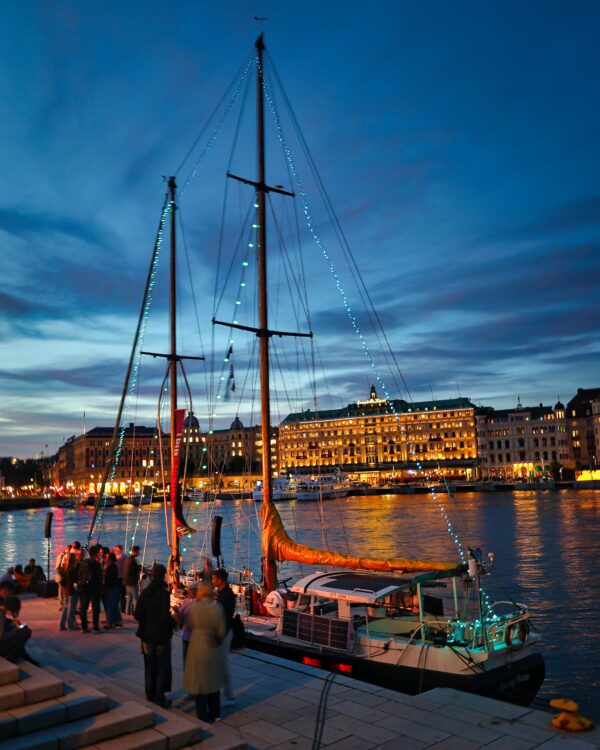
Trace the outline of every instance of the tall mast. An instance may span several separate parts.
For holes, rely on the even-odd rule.
[[[257,180],[253,181],[228,172],[227,176],[240,182],[254,187],[255,193],[257,234],[258,315],[258,328],[213,319],[213,323],[252,332],[259,338],[260,387],[261,397],[262,481],[263,500],[262,505],[263,520],[276,513],[272,501],[272,473],[271,424],[269,386],[269,338],[274,336],[312,337],[312,332],[301,333],[268,329],[267,278],[266,194],[270,192],[294,198],[294,194],[279,187],[268,186],[265,177],[264,89],[264,75],[263,60],[264,44],[262,33],[256,41],[257,61]],[[277,568],[269,540],[263,529],[263,587],[268,592],[277,588]]]
[[[258,233],[257,246],[258,296],[259,328],[261,332],[259,336],[262,452],[262,475],[263,507],[268,507],[272,500],[271,445],[269,381],[270,377],[267,294],[267,271],[266,194],[264,118],[264,96],[263,89],[264,79],[263,58],[264,44],[262,33],[256,41],[257,57],[257,173],[256,195]],[[275,590],[277,584],[277,572],[276,561],[263,558],[263,582],[267,591]]]
[[[175,177],[171,176],[168,181],[169,195],[171,210],[170,239],[170,340],[169,371],[170,409],[170,466],[173,467],[175,463],[176,432],[175,428],[177,403],[177,361],[176,320],[176,205],[175,201],[176,183]],[[172,573],[175,578],[179,567],[179,542],[176,528],[178,524],[174,507],[172,511],[171,534],[171,556]],[[176,493],[179,488],[175,488]]]

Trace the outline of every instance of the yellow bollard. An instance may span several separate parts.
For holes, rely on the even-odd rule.
[[[592,720],[581,716],[579,713],[579,707],[577,703],[570,699],[565,699],[559,698],[550,701],[550,706],[562,712],[550,719],[552,726],[558,729],[568,731],[583,731],[591,729],[594,724]]]

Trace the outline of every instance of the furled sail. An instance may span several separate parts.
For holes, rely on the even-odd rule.
[[[400,571],[413,572],[454,570],[458,567],[456,562],[451,563],[426,560],[412,560],[404,558],[375,559],[364,557],[355,557],[335,552],[316,549],[294,542],[288,535],[278,512],[273,502],[262,504],[262,544],[263,554],[266,560],[289,561],[317,565],[325,565],[384,572]]]

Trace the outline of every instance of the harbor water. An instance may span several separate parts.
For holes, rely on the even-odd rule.
[[[466,493],[451,499],[430,494],[358,496],[324,502],[283,502],[277,505],[289,535],[307,544],[372,556],[400,556],[457,561],[457,546],[480,548],[485,558],[492,551],[496,561],[491,575],[483,583],[492,600],[513,600],[527,604],[533,615],[533,625],[542,632],[547,675],[539,697],[571,697],[596,718],[600,715],[600,536],[600,491],[546,491],[540,492]],[[211,516],[216,512],[224,518],[222,546],[225,563],[240,570],[251,569],[257,579],[260,573],[259,504],[251,501],[220,501],[193,505],[188,509],[188,520],[199,532],[180,541],[185,568],[201,564],[202,555],[209,553]],[[93,538],[108,546],[138,544],[143,550],[145,562],[166,561],[168,554],[163,505],[127,506],[105,509]],[[46,567],[47,545],[43,535],[47,509],[0,512],[0,564],[2,568],[34,557]],[[75,538],[86,543],[92,509],[53,509],[51,571],[58,551]],[[295,566],[281,566],[280,579],[310,572]],[[442,517],[441,505],[451,524]]]

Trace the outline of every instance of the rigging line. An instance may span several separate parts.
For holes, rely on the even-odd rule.
[[[96,503],[87,539],[88,546],[92,537],[95,525],[99,521],[102,526],[105,487],[110,475],[110,482],[114,480],[122,449],[125,429],[122,423],[123,412],[128,415],[130,399],[135,390],[139,370],[142,348],[152,299],[166,218],[171,209],[168,193],[165,197],[147,275],[142,302],[133,343],[128,364],[109,452],[109,459],[104,470],[100,494],[100,498]]]
[[[288,286],[291,290],[291,285],[289,280],[290,275],[297,293],[302,308],[307,321],[309,320],[309,315],[307,303],[302,296],[302,292],[299,281],[299,275],[294,273],[294,271],[281,228],[280,223],[274,209],[273,203],[269,198],[268,203],[275,228],[283,263],[282,263]],[[290,299],[296,322],[299,325],[299,318],[293,298],[290,295]],[[304,276],[301,279],[303,283],[306,294],[306,286]]]
[[[129,524],[131,511],[130,506],[130,497],[128,500],[126,515],[126,520],[125,537],[123,549],[127,550],[128,541],[129,535]],[[140,376],[138,380],[136,392],[136,399],[135,401],[136,405],[134,415],[134,426],[137,422],[138,413],[137,411],[137,407],[139,403],[139,390],[141,382],[141,362],[140,365]],[[134,450],[132,450],[132,464],[130,467],[130,477],[133,471],[133,464]],[[135,440],[133,447],[135,450]]]
[[[344,289],[332,261],[331,257],[324,246],[316,229],[301,180],[292,159],[289,147],[285,141],[280,119],[270,92],[265,81],[264,85],[265,95],[270,106],[275,122],[279,139],[282,144],[285,156],[290,161],[290,167],[302,199],[304,212],[308,228],[315,242],[328,263],[338,290],[342,298],[347,314],[360,341],[364,352],[370,363],[376,378],[383,390],[388,401],[390,400],[387,388],[376,368],[368,347],[354,314],[351,309]],[[293,123],[309,164],[318,184],[322,182],[292,108],[278,76],[274,65],[270,59],[270,65],[273,70],[284,100]],[[388,349],[397,368],[410,400],[412,401],[406,382],[394,356],[376,311],[373,311]],[[331,204],[323,185],[325,204],[329,212]],[[380,335],[376,326],[371,325],[378,340]],[[357,266],[355,267],[363,287],[365,286]],[[367,315],[371,320],[371,314],[369,306],[365,305]],[[367,297],[370,301],[371,308],[374,310],[371,298],[367,292]],[[359,285],[359,293],[362,299],[363,294]],[[334,213],[334,228],[336,225],[336,218]],[[395,382],[394,373],[390,374]],[[354,257],[350,252],[350,256],[354,261]],[[348,251],[350,247],[346,241]],[[341,242],[342,248],[346,246]]]
[[[190,289],[192,297],[194,311],[197,331],[200,341],[200,345],[201,351],[204,351],[201,326],[199,320],[198,306],[194,286],[191,282],[192,276],[192,272],[189,252],[183,220],[181,206],[177,212],[177,217],[179,221],[180,231],[184,249],[184,257],[185,257],[188,274],[188,278],[190,279]],[[207,377],[205,373],[205,378]]]
[[[157,421],[157,430],[159,445],[160,461],[160,465],[162,481],[163,506],[165,518],[165,529],[167,540],[167,547],[171,547],[169,520],[167,510],[167,499],[166,490],[167,484],[165,480],[164,458],[162,441],[163,433],[161,423],[161,409],[163,396],[167,379],[169,375],[169,370],[168,365],[161,385],[158,402]]]
[[[185,182],[178,197],[182,196],[190,181],[194,177],[199,163],[202,158],[209,149],[223,124],[226,117],[233,106],[239,94],[240,85],[246,81],[249,77],[250,72],[256,63],[256,58],[254,53],[250,53],[246,58],[236,73],[217,104],[180,163],[175,172],[177,177],[202,138],[224,103],[229,93],[233,88],[233,92],[225,109],[225,113],[221,117],[203,150],[195,163],[193,171],[191,175]],[[240,84],[236,84],[241,77]]]
[[[304,265],[304,255],[302,251],[302,247],[299,217],[298,214],[298,202],[294,199],[291,203],[295,222],[296,236],[300,269],[297,275],[302,281],[304,296],[299,298],[304,309],[309,329],[311,331],[310,310],[308,299],[308,293],[306,285],[306,275]],[[293,185],[295,181],[291,169],[288,158],[284,158],[284,162],[288,177],[289,184]],[[270,89],[274,102],[274,106],[276,109],[275,98],[275,91],[272,85]],[[283,206],[289,205],[289,201],[284,201]],[[267,68],[267,73],[270,72]]]
[[[214,306],[217,295],[217,290],[219,287],[219,273],[221,265],[221,259],[223,251],[223,246],[225,227],[225,214],[228,203],[229,187],[230,180],[228,176],[231,170],[234,155],[246,105],[249,88],[248,84],[245,89],[231,149],[224,182],[224,187],[221,211],[221,219],[219,231],[219,238],[217,258],[217,272],[215,279],[213,297],[213,317],[216,317],[216,312]]]
[[[356,284],[357,288],[373,330],[379,342],[378,327],[403,381],[407,394],[412,402],[408,388],[397,362],[396,362],[384,329],[363,279],[354,256],[335,211],[317,167],[285,90],[279,77],[273,61],[269,58],[270,65],[299,140],[329,216],[341,247],[347,256],[346,261],[350,270],[354,268],[360,284]],[[392,378],[398,391],[400,390],[391,371]],[[371,311],[378,324],[374,325]],[[275,93],[271,91],[275,107]],[[387,355],[384,350],[384,355],[387,364]],[[370,304],[366,304],[365,297]]]
[[[185,448],[185,453],[182,483],[182,494],[184,497],[187,478],[187,473],[190,450],[190,433],[192,424],[193,406],[192,394],[183,362],[180,360],[178,364],[181,375],[185,385],[187,398],[188,410],[188,417],[187,434],[188,440],[184,442]],[[183,425],[185,430],[185,417]],[[182,511],[183,509],[183,500],[182,502]],[[171,425],[171,430],[174,428]]]
[[[213,317],[217,317],[219,309],[224,297],[226,289],[233,271],[234,265],[240,251],[244,234],[248,231],[251,237],[252,229],[248,230],[247,226],[249,217],[253,209],[254,203],[254,196],[249,203],[247,211],[242,223],[242,226],[238,235],[237,241],[234,247],[234,251],[217,301],[213,308]],[[247,241],[245,251],[242,257],[242,275],[247,267],[243,265],[244,262],[248,263],[248,251],[254,244]]]

